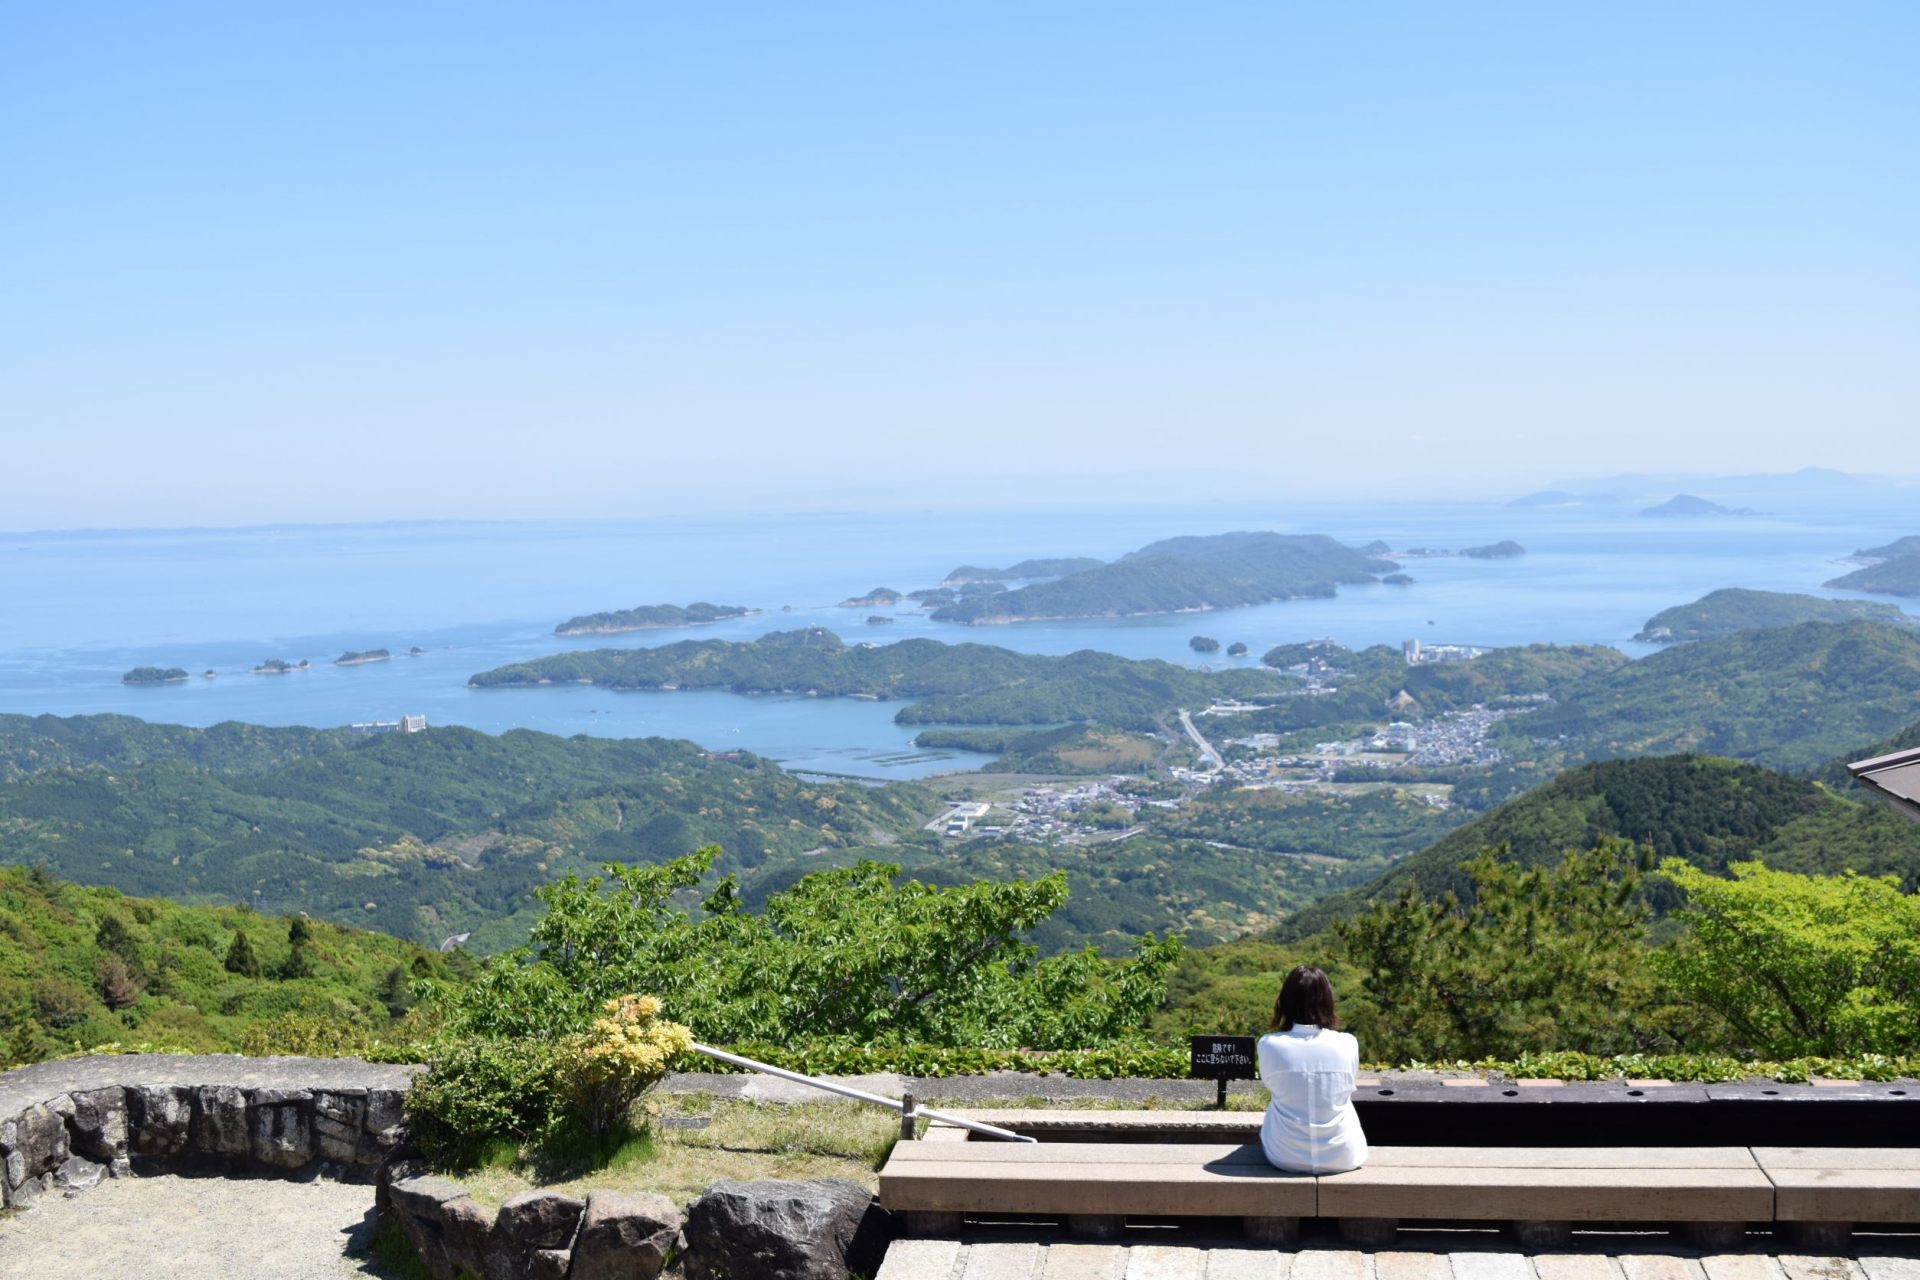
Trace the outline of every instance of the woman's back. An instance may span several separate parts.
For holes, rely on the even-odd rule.
[[[1334,1173],[1358,1168],[1367,1157],[1367,1144],[1351,1101],[1358,1064],[1358,1042],[1347,1033],[1299,1024],[1261,1038],[1258,1047],[1259,1074],[1273,1097],[1262,1125],[1262,1144],[1268,1160],[1278,1168],[1305,1173]]]

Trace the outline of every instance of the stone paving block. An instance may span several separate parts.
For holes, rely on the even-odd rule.
[[[1222,1247],[1209,1250],[1205,1273],[1206,1280],[1289,1280],[1289,1273],[1295,1256],[1292,1252],[1256,1247]]]
[[[1842,1257],[1784,1253],[1778,1256],[1778,1261],[1789,1280],[1865,1280],[1866,1274],[1860,1265],[1849,1258]]]
[[[1165,1245],[1140,1245],[1129,1248],[1125,1280],[1203,1280],[1207,1256],[1206,1251],[1196,1248]]]
[[[1623,1254],[1617,1259],[1626,1280],[1704,1280],[1704,1273],[1698,1262],[1689,1259],[1667,1255],[1643,1254]]]
[[[1042,1280],[1123,1280],[1126,1270],[1128,1251],[1125,1246],[1113,1244],[1056,1243],[1049,1245],[1045,1251],[1041,1273]]]
[[[1367,1256],[1358,1250],[1328,1248],[1304,1250],[1295,1255],[1290,1280],[1371,1280]]]
[[[1539,1280],[1618,1280],[1618,1273],[1607,1256],[1596,1254],[1557,1253],[1536,1255],[1531,1260],[1533,1269]]]
[[[1699,1260],[1708,1280],[1783,1280],[1783,1273],[1773,1258],[1765,1254],[1741,1253],[1708,1255]]]
[[[1863,1254],[1857,1260],[1870,1280],[1920,1280],[1920,1257],[1904,1257]]]
[[[987,1242],[968,1245],[960,1280],[1038,1280],[1040,1273],[1042,1246],[1032,1243]]]
[[[950,1280],[963,1246],[956,1240],[921,1240],[903,1239],[892,1243],[875,1280]]]
[[[1525,1254],[1466,1251],[1451,1253],[1450,1258],[1454,1280],[1534,1280],[1534,1273]]]
[[[1376,1280],[1454,1280],[1450,1258],[1446,1255],[1428,1252],[1408,1251],[1380,1251],[1373,1255],[1373,1266]]]

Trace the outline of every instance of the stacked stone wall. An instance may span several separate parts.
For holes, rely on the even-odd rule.
[[[416,1068],[339,1059],[139,1056],[78,1059],[39,1064],[0,1076],[0,1207],[23,1207],[49,1192],[75,1193],[97,1185],[102,1178],[172,1170],[374,1181],[381,1167],[405,1149],[403,1096]]]

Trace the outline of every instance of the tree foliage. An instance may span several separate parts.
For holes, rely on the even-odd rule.
[[[1686,893],[1687,905],[1679,914],[1690,932],[1656,957],[1660,974],[1676,991],[1712,1010],[1731,1031],[1732,1047],[1772,1057],[1913,1052],[1920,1043],[1920,895],[1902,892],[1897,879],[1856,875],[1806,876],[1773,870],[1757,862],[1734,864],[1729,880],[1712,876],[1676,859],[1668,859],[1660,872]]]
[[[747,911],[730,877],[707,895],[695,916],[673,900],[698,884],[718,852],[710,847],[655,867],[608,865],[605,878],[566,877],[539,892],[546,909],[527,946],[497,958],[471,988],[450,995],[449,1025],[456,1033],[553,1039],[582,1030],[603,1001],[634,991],[657,992],[669,1012],[705,1040],[723,1042],[850,1039],[865,1043],[1054,1047],[1096,1044],[1139,1034],[1158,1003],[1181,943],[1175,938],[1139,937],[1131,959],[1111,963],[1091,949],[1041,959],[1023,936],[1056,909],[1067,895],[1064,875],[940,888],[898,877],[898,867],[870,862],[811,874],[768,898],[763,912]]]
[[[1556,866],[1523,866],[1512,861],[1503,847],[1489,850],[1466,865],[1475,890],[1469,902],[1450,892],[1429,900],[1413,888],[1336,927],[1355,964],[1364,970],[1365,1001],[1352,1018],[1369,1057],[1383,1060],[1472,1058],[1553,1049],[1606,1053],[1646,1049],[1659,1035],[1644,1019],[1655,1003],[1645,941],[1649,912],[1640,893],[1641,876],[1651,865],[1651,854],[1625,841],[1610,838],[1583,852],[1568,852]]]

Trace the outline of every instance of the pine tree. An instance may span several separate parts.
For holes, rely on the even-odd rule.
[[[262,967],[246,933],[236,929],[225,957],[224,966],[227,971],[247,978],[259,978],[262,974]]]
[[[376,995],[386,1007],[391,1017],[397,1018],[403,1015],[415,1005],[410,986],[410,981],[407,971],[403,966],[395,965],[385,974],[376,990]]]
[[[288,933],[289,955],[279,974],[282,979],[306,978],[312,976],[313,964],[311,952],[312,934],[310,925],[304,917],[296,916],[290,920]]]
[[[101,956],[98,971],[101,998],[108,1008],[116,1011],[124,1009],[135,1003],[140,994],[140,988],[124,961],[117,955],[108,953]]]

